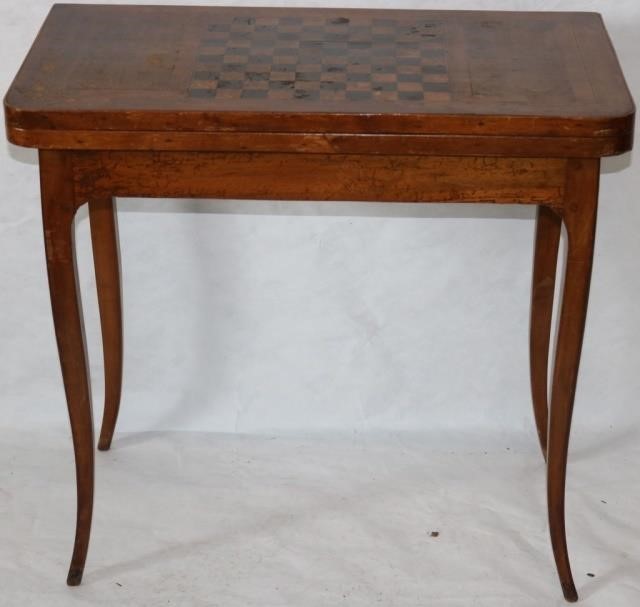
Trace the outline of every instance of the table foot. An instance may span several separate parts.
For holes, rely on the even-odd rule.
[[[83,568],[71,567],[68,574],[67,581],[67,585],[72,586],[79,586],[81,582],[83,574]]]
[[[567,602],[575,603],[579,599],[577,591],[572,581],[571,583],[567,584],[562,583],[562,588],[564,597]]]

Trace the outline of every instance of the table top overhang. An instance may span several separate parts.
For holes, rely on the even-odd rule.
[[[85,5],[54,5],[4,101],[8,138],[15,143],[37,147],[83,147],[81,133],[103,133],[104,148],[114,145],[116,133],[132,142],[139,133],[141,146],[152,146],[149,137],[176,134],[244,133],[485,137],[553,138],[588,142],[595,155],[617,154],[631,148],[635,107],[601,17],[593,13],[376,10],[348,9]]]

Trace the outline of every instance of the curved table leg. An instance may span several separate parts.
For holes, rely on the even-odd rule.
[[[551,208],[539,205],[537,214],[532,289],[530,328],[530,379],[535,420],[540,444],[545,460],[547,452],[548,415],[548,374],[549,352],[558,252],[561,227],[561,217]]]
[[[88,548],[93,508],[94,464],[92,412],[81,308],[78,289],[73,236],[73,219],[78,206],[75,199],[70,162],[64,152],[52,151],[40,151],[41,192],[46,258],[54,325],[70,420],[75,454],[77,489],[77,516],[74,548],[67,580],[68,585],[78,585],[81,581]]]
[[[569,162],[563,216],[569,238],[552,389],[548,441],[547,484],[549,519],[552,547],[564,595],[567,601],[574,602],[578,598],[572,575],[568,556],[565,525],[565,485],[568,447],[573,407],[587,308],[594,246],[599,178],[599,160],[574,160]]]
[[[89,200],[89,212],[97,290],[102,334],[105,383],[104,415],[98,445],[99,450],[108,450],[111,444],[119,411],[121,397],[123,362],[123,340],[121,294],[117,221],[113,199],[109,197]]]

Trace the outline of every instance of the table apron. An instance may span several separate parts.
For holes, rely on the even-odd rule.
[[[568,159],[559,158],[521,158],[351,154],[249,153],[143,151],[73,151],[64,153],[70,155],[73,168],[75,194],[79,203],[102,196],[343,201],[418,202],[481,202],[539,204],[561,207],[563,200]]]

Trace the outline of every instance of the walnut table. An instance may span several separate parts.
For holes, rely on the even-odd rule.
[[[44,236],[53,315],[75,450],[78,496],[76,537],[67,583],[81,583],[91,526],[94,474],[92,410],[76,276],[72,226],[77,207],[88,202],[103,338],[106,384],[105,407],[98,448],[108,450],[114,431],[121,393],[122,347],[120,284],[114,197],[192,197],[250,199],[497,203],[537,205],[530,340],[531,374],[535,420],[547,466],[549,523],[557,568],[566,600],[576,601],[565,536],[564,499],[568,443],[591,273],[601,157],[627,152],[632,144],[635,108],[600,15],[581,13],[437,12],[427,11],[54,5],[4,101],[9,141],[39,149]],[[554,367],[547,403],[550,333],[559,237],[562,223],[567,227],[568,245]]]

